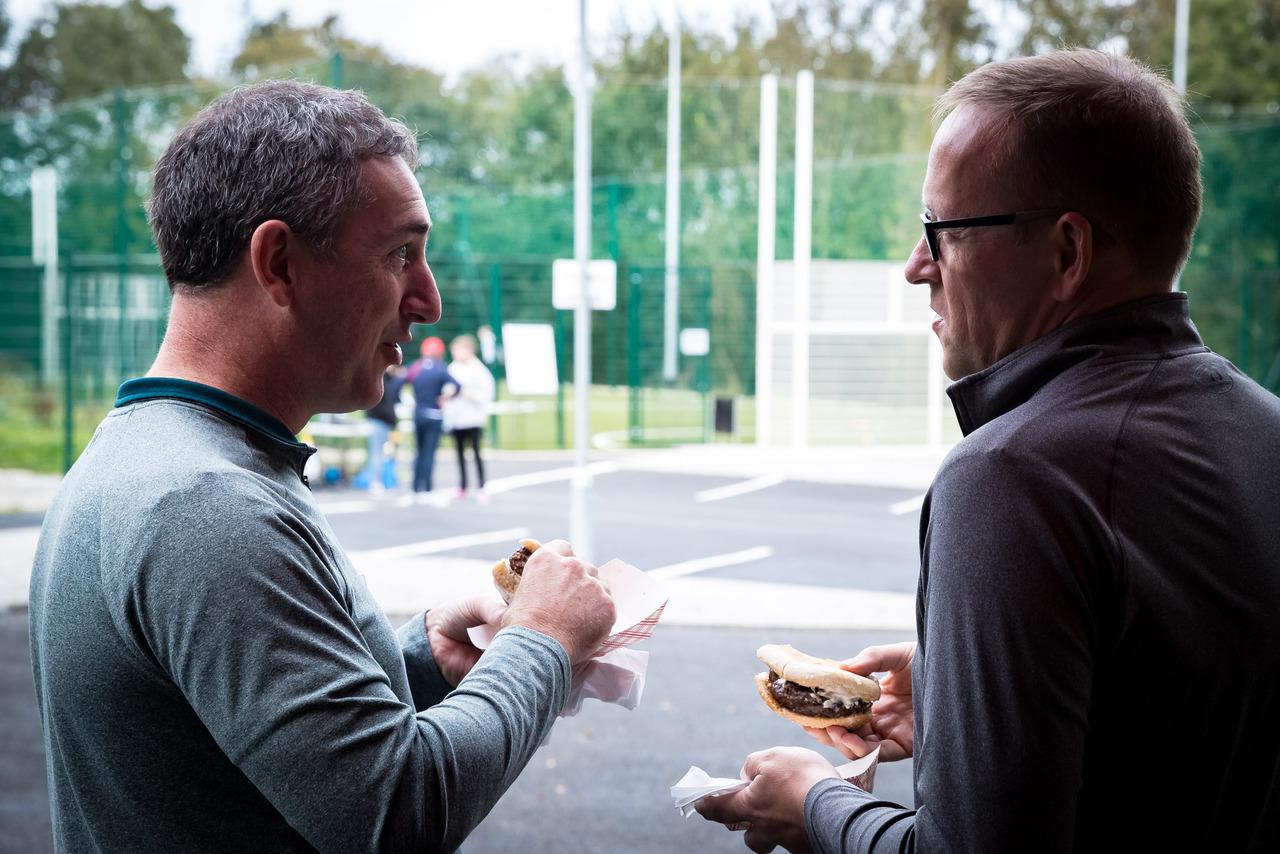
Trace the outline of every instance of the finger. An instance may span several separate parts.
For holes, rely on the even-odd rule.
[[[449,611],[442,623],[447,624],[450,629],[461,628],[464,634],[466,628],[487,623],[497,623],[507,606],[497,596],[480,595],[472,596],[449,603]]]
[[[489,623],[499,623],[506,607],[499,598],[484,596],[477,596],[454,602],[441,612],[442,618],[434,623],[445,636],[462,643],[471,644],[468,632],[469,628]]]
[[[833,746],[833,741],[829,736],[826,729],[810,727],[803,727],[806,734],[807,734],[824,746]]]
[[[740,778],[749,781],[755,779],[759,774],[763,765],[769,757],[772,751],[770,750],[753,752],[746,759],[740,773]]]
[[[562,539],[554,539],[541,545],[540,551],[544,549],[562,556],[574,556],[572,548],[568,542]]]
[[[497,624],[501,619],[507,606],[500,598],[488,595],[475,597],[471,601],[472,606],[468,615],[476,621],[470,624],[476,626],[486,624]]]
[[[842,747],[852,753],[856,758],[860,758],[870,753],[874,748],[874,744],[858,735],[847,730],[839,735],[833,735],[833,742],[838,747]]]
[[[767,854],[775,849],[776,845],[768,831],[757,824],[748,827],[744,836],[744,843],[750,850],[759,854]]]
[[[722,795],[713,795],[702,798],[693,804],[698,813],[708,820],[723,824],[746,821],[749,817],[744,810],[740,800],[741,791]]]
[[[842,662],[841,666],[844,670],[862,675],[868,675],[874,672],[888,672],[904,670],[909,666],[914,648],[914,644],[906,643],[893,644],[868,647],[860,652],[853,658]]]

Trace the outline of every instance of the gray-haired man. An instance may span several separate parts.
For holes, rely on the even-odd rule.
[[[353,410],[378,401],[385,367],[398,363],[411,325],[439,319],[439,296],[424,254],[430,218],[413,174],[416,140],[357,94],[288,82],[241,88],[210,105],[176,137],[158,164],[149,213],[174,298],[166,338],[149,376],[123,384],[116,405],[66,479],[43,525],[30,594],[32,655],[44,728],[56,848],[60,850],[282,851],[451,850],[475,827],[524,767],[564,703],[571,666],[595,649],[613,620],[613,604],[594,572],[561,542],[549,543],[530,561],[518,596],[501,617],[505,627],[482,659],[464,629],[499,614],[482,600],[461,601],[418,616],[395,633],[342,552],[309,492],[302,470],[312,450],[294,436],[316,412]]]

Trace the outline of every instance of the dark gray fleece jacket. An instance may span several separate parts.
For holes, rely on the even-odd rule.
[[[935,479],[922,513],[922,565],[917,599],[918,651],[913,667],[915,811],[905,810],[836,780],[820,783],[808,793],[805,809],[811,844],[818,852],[1280,851],[1280,401],[1204,346],[1189,319],[1185,294],[1173,294],[1130,303],[1065,326],[948,389],[966,437],[951,453]]]

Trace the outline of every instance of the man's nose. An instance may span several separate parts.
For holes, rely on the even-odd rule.
[[[916,244],[908,259],[904,272],[905,279],[912,284],[932,284],[940,281],[940,273],[937,263],[932,260],[926,240],[922,234]]]
[[[415,268],[411,276],[409,286],[402,304],[404,314],[411,318],[414,323],[435,324],[440,318],[442,309],[441,298],[430,266],[424,261],[421,267]]]

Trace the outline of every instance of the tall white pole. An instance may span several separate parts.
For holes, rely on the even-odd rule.
[[[681,224],[680,198],[681,128],[681,30],[677,3],[673,2],[669,44],[667,124],[665,239],[664,357],[663,376],[669,383],[677,377],[677,355],[679,288],[679,259]]]
[[[811,71],[799,71],[796,81],[795,195],[795,215],[792,356],[792,445],[797,448],[807,447],[809,432],[809,323],[810,317],[813,136],[814,79]]]
[[[40,167],[32,171],[31,180],[32,204],[32,260],[43,267],[41,313],[41,378],[48,385],[56,380],[60,366],[59,357],[58,311],[61,303],[58,263],[57,174],[53,167]],[[70,310],[67,306],[66,315],[70,323]]]
[[[591,75],[588,39],[586,0],[579,0],[579,43],[575,98],[574,167],[574,250],[580,277],[580,293],[575,312],[574,336],[575,446],[575,467],[571,495],[570,540],[578,556],[590,561],[592,552],[592,533],[589,512],[591,478],[588,466],[588,445],[590,438],[589,392],[591,379],[591,319],[589,265],[591,249]]]
[[[1188,42],[1189,38],[1189,12],[1190,0],[1177,0],[1175,15],[1175,30],[1173,68],[1174,84],[1180,94],[1185,95],[1186,89]]]
[[[756,443],[765,448],[772,444],[773,396],[773,299],[775,266],[777,137],[778,75],[769,73],[761,78],[758,191],[756,367],[755,371]]]

